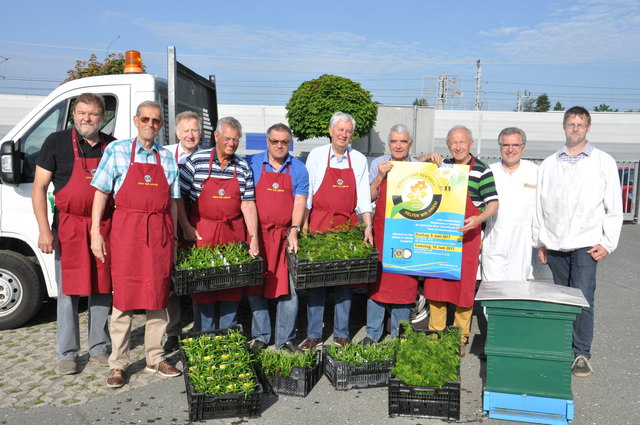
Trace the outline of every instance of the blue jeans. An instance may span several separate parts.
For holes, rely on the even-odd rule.
[[[383,333],[384,321],[386,309],[385,306],[389,306],[391,313],[391,337],[394,338],[398,336],[399,328],[399,324],[401,320],[409,321],[411,306],[410,304],[388,304],[379,302],[369,298],[367,302],[367,314],[366,335],[374,341],[378,343]]]
[[[596,275],[597,263],[587,251],[591,248],[586,247],[567,252],[547,250],[547,256],[548,264],[552,272],[554,283],[558,285],[566,286],[580,289],[589,304],[588,308],[582,308],[582,312],[577,315],[573,327],[573,349],[575,357],[581,355],[590,360],[590,351],[593,339],[594,323],[594,300],[596,285]]]
[[[258,340],[268,345],[271,338],[271,326],[269,313],[268,302],[263,296],[262,294],[256,294],[252,295],[248,295],[247,297],[252,313],[252,337],[256,340]]]
[[[351,305],[352,293],[352,288],[337,286],[334,289],[335,306],[334,311],[334,321],[333,338],[349,338],[349,317]],[[322,338],[322,330],[324,310],[324,305],[326,292],[324,287],[307,290],[308,301],[307,316],[308,323],[307,328],[307,338]]]
[[[323,321],[325,298],[326,292],[324,287],[307,289],[307,338],[311,338],[318,339],[322,338],[323,328]]]
[[[194,302],[194,331],[210,331],[216,329],[215,324],[215,303],[204,303]],[[239,302],[233,301],[220,301],[220,310],[219,329],[225,329],[233,326],[237,324],[237,313]]]
[[[291,278],[289,281],[289,294],[278,297],[277,302],[277,306],[275,332],[275,347],[280,348],[288,341],[293,341],[296,336],[296,326],[298,311],[298,299],[295,287]]]
[[[78,312],[78,303],[81,295],[66,295],[62,293],[61,274],[59,256],[60,251],[58,243],[56,243],[55,258],[56,281],[58,290],[57,309],[56,350],[59,360],[76,360],[80,347],[80,336]],[[89,353],[92,357],[106,352],[111,341],[108,330],[107,323],[112,303],[112,293],[106,294],[92,294],[88,296],[88,343]],[[57,232],[55,232],[57,242]]]

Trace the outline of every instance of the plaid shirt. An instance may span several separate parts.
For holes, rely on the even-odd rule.
[[[594,148],[587,140],[587,142],[584,147],[582,152],[581,152],[575,156],[571,156],[568,151],[565,144],[562,149],[557,152],[557,157],[559,161],[575,164],[580,160],[589,156],[590,156]]]
[[[110,143],[106,148],[93,178],[91,184],[99,190],[108,193],[113,191],[115,196],[122,185],[129,169],[131,153],[131,147],[133,139],[126,139]],[[136,163],[147,163],[156,164],[156,158],[155,153],[159,151],[160,157],[160,161],[162,166],[170,188],[170,196],[173,198],[180,198],[180,193],[178,177],[178,167],[174,157],[171,152],[154,143],[148,154],[139,141],[137,141],[136,146],[137,148],[134,159]]]

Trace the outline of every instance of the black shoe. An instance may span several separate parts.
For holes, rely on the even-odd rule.
[[[593,370],[588,359],[582,355],[578,355],[574,360],[572,367],[572,374],[577,377],[587,377],[593,374]]]
[[[265,343],[259,340],[253,340],[253,341],[251,344],[251,348],[257,350],[263,350],[267,348],[268,344]]]
[[[179,348],[178,337],[179,336],[168,336],[163,348],[166,355],[175,351]]]
[[[290,352],[293,353],[302,353],[303,351],[296,345],[291,341],[286,341],[280,348],[281,350],[285,350]]]
[[[371,345],[376,343],[373,339],[367,336],[361,342],[360,340],[360,345],[365,346]]]

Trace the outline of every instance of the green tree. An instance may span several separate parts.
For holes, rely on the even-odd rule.
[[[564,108],[562,104],[558,101],[554,106],[553,111],[564,111]]]
[[[427,99],[423,97],[424,98],[415,98],[412,104],[414,106],[429,106]]]
[[[102,62],[98,60],[95,54],[91,54],[87,61],[76,61],[76,64],[73,69],[67,71],[68,76],[62,83],[73,80],[90,76],[94,76],[116,74],[120,74],[124,73],[125,61],[123,54],[110,53]]]
[[[295,136],[300,140],[305,140],[311,138],[328,136],[328,127],[331,116],[336,112],[341,111],[352,115],[356,121],[356,127],[353,140],[366,136],[375,123],[377,116],[377,104],[371,100],[371,93],[363,89],[359,84],[347,78],[325,74],[318,78],[304,82],[294,91],[286,107],[287,111],[286,117]]]
[[[548,96],[546,93],[542,93],[542,94],[538,96],[535,102],[534,112],[546,112],[550,110],[551,106],[551,104]]]
[[[534,98],[527,98],[522,102],[521,107],[521,111],[526,112],[534,112],[535,105],[536,99]]]
[[[593,111],[596,112],[619,112],[618,109],[612,109],[609,105],[605,104],[601,104],[598,106],[594,106]]]

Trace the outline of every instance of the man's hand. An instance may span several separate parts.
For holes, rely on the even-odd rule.
[[[465,223],[463,227],[456,229],[459,231],[464,232],[472,229],[478,226],[482,222],[479,218],[479,216],[472,216],[464,220],[464,224]]]
[[[589,250],[586,252],[591,255],[594,260],[598,262],[608,257],[609,252],[601,245],[597,244]]]
[[[249,246],[249,253],[252,258],[256,258],[259,255],[260,251],[259,244],[257,236],[256,237],[252,237]]]
[[[373,238],[373,234],[372,227],[368,225],[365,227],[364,234],[364,242],[370,244],[368,245],[373,245],[374,243]]]
[[[547,258],[546,251],[547,253],[546,247],[542,246],[538,249],[538,258],[541,264],[547,264]]]
[[[389,161],[383,161],[385,162],[381,162],[378,166],[378,176],[382,179],[384,179],[388,172],[393,168],[393,164]]]
[[[100,232],[95,233],[91,232],[91,249],[93,253],[101,262],[105,263],[105,256],[107,255],[106,248],[103,237]]]
[[[194,227],[189,224],[183,224],[181,225],[182,229],[184,238],[187,241],[191,241],[202,240],[202,238],[197,231],[195,227]]]
[[[287,248],[289,253],[296,253],[297,255],[298,249],[298,232],[297,230],[292,228],[289,232],[287,239],[288,248]]]
[[[434,163],[438,166],[442,165],[443,160],[441,155],[437,153],[434,153],[430,154],[425,154],[418,156],[418,160],[422,162],[429,162]]]
[[[45,254],[49,254],[53,252],[54,244],[54,236],[50,229],[44,229],[39,233],[38,242],[38,248]]]

